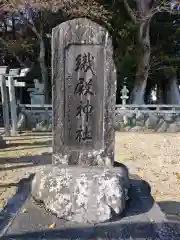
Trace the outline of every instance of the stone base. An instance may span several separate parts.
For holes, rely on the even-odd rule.
[[[44,204],[46,209],[56,214],[60,218],[80,223],[97,223],[109,220],[116,216],[121,214],[125,208],[126,202],[128,198],[128,190],[130,186],[129,178],[127,169],[123,167],[118,167],[107,169],[94,167],[66,166],[61,165],[57,167],[58,166],[45,167],[44,170],[36,174],[32,184],[32,195],[34,199]]]
[[[45,210],[41,204],[37,204],[29,195],[30,194],[31,178],[22,181],[16,195],[11,198],[4,210],[0,212],[0,239],[5,240],[15,239],[18,240],[37,240],[35,239],[58,240],[73,239],[84,240],[127,239],[135,240],[140,239],[159,239],[163,240],[168,239],[175,239],[179,240],[180,232],[180,226],[176,210],[176,214],[172,216],[166,215],[162,212],[157,203],[153,201],[148,183],[142,180],[138,176],[133,175],[131,181],[131,187],[129,194],[130,199],[127,204],[127,208],[123,217],[117,218],[113,221],[99,224],[81,224],[67,221],[58,218],[54,215]],[[165,210],[165,205],[163,207]]]

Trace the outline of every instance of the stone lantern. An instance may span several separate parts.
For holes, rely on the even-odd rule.
[[[124,86],[120,92],[121,92],[121,96],[122,102],[123,107],[120,109],[127,109],[123,106],[126,105],[126,101],[128,100],[129,96],[128,95],[129,91],[126,86],[125,84]],[[127,124],[128,122],[127,116],[125,115],[125,111],[123,117],[124,124]]]
[[[125,84],[124,86],[120,92],[121,92],[122,105],[126,105],[126,101],[128,100],[129,96],[128,95],[129,91],[126,86]]]

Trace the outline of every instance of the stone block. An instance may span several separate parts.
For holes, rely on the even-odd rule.
[[[173,114],[168,114],[164,115],[164,121],[166,121],[168,123],[172,123],[173,121]]]
[[[144,121],[145,117],[144,113],[138,111],[136,115],[136,121]]]
[[[162,123],[157,130],[157,132],[162,133],[162,132],[166,132],[166,131],[168,127],[168,123],[164,121],[163,123],[162,121]]]
[[[167,132],[171,133],[175,133],[180,131],[180,127],[175,123],[172,123],[172,125],[171,123],[167,129]]]
[[[136,120],[136,126],[141,127],[143,127],[145,124],[144,120]]]
[[[145,123],[145,127],[148,128],[155,128],[158,121],[158,117],[157,116],[153,114],[149,114],[149,116]]]
[[[103,166],[113,165],[114,157],[114,146],[115,136],[114,132],[115,114],[116,88],[116,70],[113,58],[113,49],[111,37],[106,29],[99,25],[85,18],[78,18],[63,23],[52,29],[52,61],[53,97],[52,101],[53,107],[53,120],[52,124],[53,134],[53,163],[60,163],[86,165],[105,165]]]
[[[47,167],[36,175],[32,184],[32,195],[36,200],[44,203],[46,209],[49,210],[55,214],[60,218],[80,223],[94,223],[103,222],[111,219],[115,216],[121,214],[125,208],[126,202],[128,198],[128,190],[130,186],[128,174],[128,169],[119,167],[105,168],[92,167],[68,166],[56,167],[50,166],[52,167]]]

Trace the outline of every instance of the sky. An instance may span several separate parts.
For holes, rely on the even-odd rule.
[[[170,4],[171,6],[171,10],[180,10],[180,1],[174,0],[172,0]]]

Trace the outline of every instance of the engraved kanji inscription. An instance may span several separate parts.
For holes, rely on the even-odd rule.
[[[64,113],[65,117],[64,124],[65,128],[64,133],[66,147],[67,146],[77,150],[82,148],[86,150],[91,150],[94,148],[102,148],[103,144],[103,112],[102,108],[104,101],[104,74],[103,56],[104,52],[101,46],[97,45],[86,45],[70,45],[65,51],[66,58],[65,61],[65,98]]]
[[[85,96],[89,94],[91,95],[95,95],[94,94],[92,90],[92,79],[90,79],[86,81],[85,80],[84,78],[79,78],[79,80],[75,88],[74,94],[79,95],[85,95]]]
[[[85,72],[88,72],[86,71],[90,70],[94,76],[94,55],[93,57],[89,51],[88,53],[80,54],[76,57],[76,66],[75,71],[77,71],[81,70]]]
[[[82,142],[89,140],[92,140],[92,136],[90,130],[89,131],[88,126],[85,126],[85,127],[83,130],[82,125],[80,125],[79,129],[76,130],[76,140],[81,143]]]
[[[89,116],[93,111],[93,106],[91,105],[89,100],[88,99],[86,104],[83,104],[82,100],[81,102],[80,100],[80,104],[77,108],[76,118],[77,117],[81,117],[83,113],[85,114],[86,118],[86,122],[90,121],[89,120]]]

